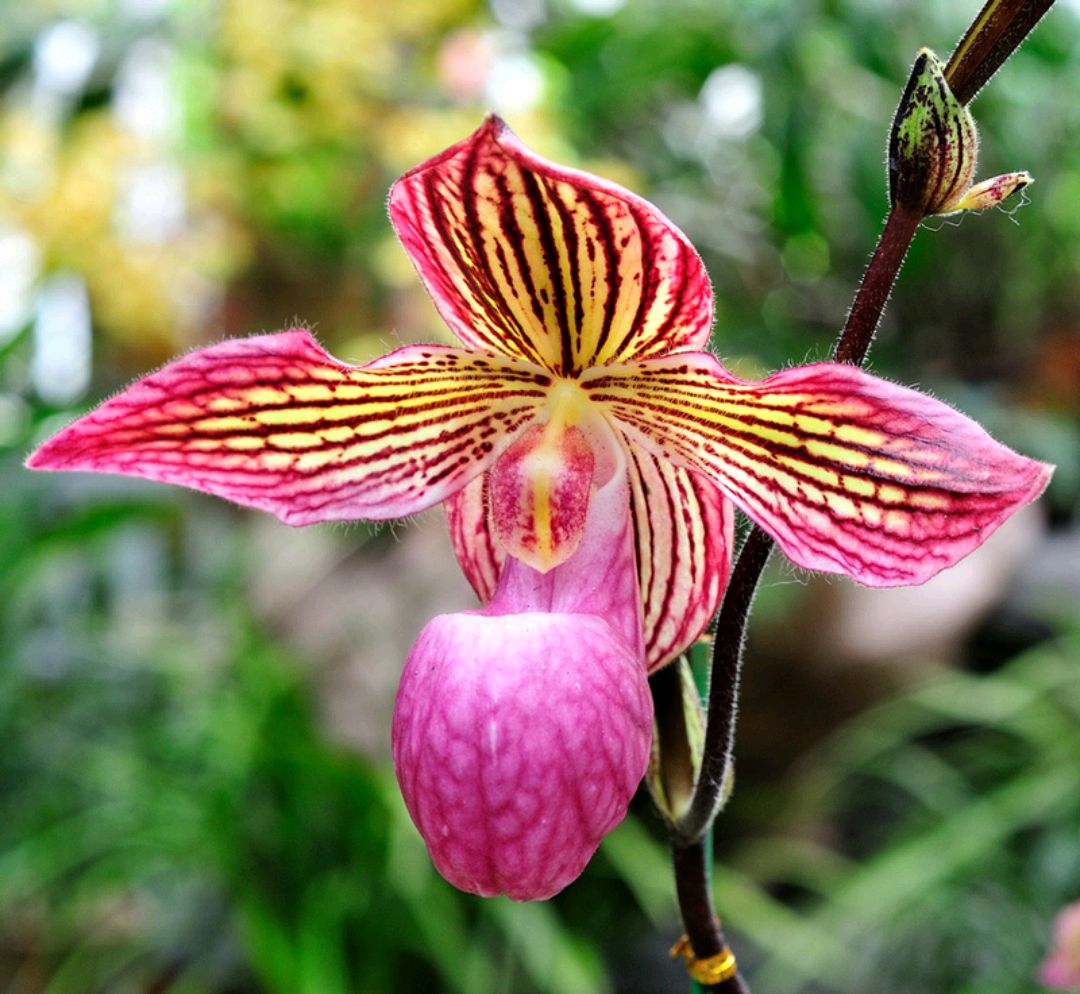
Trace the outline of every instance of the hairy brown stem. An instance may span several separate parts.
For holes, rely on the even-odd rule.
[[[894,209],[889,213],[848,315],[845,325],[832,353],[834,360],[859,366],[863,363],[878,327],[887,302],[921,218],[909,211]]]
[[[680,910],[694,954],[700,959],[719,954],[725,943],[713,912],[710,883],[705,868],[706,836],[721,801],[725,772],[732,757],[746,626],[757,585],[775,542],[756,524],[751,529],[735,563],[717,621],[713,650],[704,751],[699,779],[688,812],[672,829],[673,859]],[[889,296],[918,225],[918,218],[892,211],[888,217],[834,351],[835,360],[862,365]],[[748,991],[738,974],[729,981],[713,989],[736,994]]]
[[[718,618],[715,633],[707,709],[707,720],[701,770],[691,804],[686,814],[674,827],[674,838],[686,846],[701,839],[711,824],[720,802],[726,768],[733,747],[745,625],[759,578],[773,546],[772,538],[755,525],[747,537],[733,569]]]
[[[1012,54],[1053,4],[1054,0],[989,0],[978,14],[950,57],[945,69],[945,76],[953,93],[962,104],[967,104]]]
[[[704,752],[699,780],[688,812],[675,828],[676,838],[688,843],[699,838],[708,830],[720,801],[725,771],[732,755],[746,624],[758,582],[774,545],[772,538],[755,524],[749,533],[733,569],[717,621],[714,639]],[[889,214],[833,353],[834,360],[862,365],[901,267],[920,220],[909,213],[894,211]]]

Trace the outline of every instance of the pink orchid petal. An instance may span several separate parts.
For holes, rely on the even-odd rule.
[[[338,519],[384,519],[406,515],[440,502],[483,472],[498,455],[499,447],[530,422],[544,402],[551,379],[542,371],[511,360],[437,346],[407,346],[362,367],[350,366],[331,358],[304,329],[229,341],[190,353],[140,380],[55,435],[28,459],[29,468],[113,472],[183,485],[270,512],[292,526]]]
[[[647,446],[687,469],[704,474],[777,539],[787,555],[801,567],[845,574],[871,587],[922,583],[981,544],[1011,513],[1043,492],[1053,469],[1019,455],[992,439],[980,426],[943,403],[846,365],[818,364],[782,371],[757,384],[734,379],[711,354],[684,353],[642,363],[589,371],[581,380],[587,393],[616,420],[631,445]]]
[[[597,616],[532,612],[491,617],[475,614],[442,615],[428,624],[411,652],[399,688],[392,735],[394,761],[403,797],[440,873],[461,890],[488,896],[505,893],[515,900],[541,900],[555,894],[578,876],[606,833],[621,821],[647,765],[651,734],[651,701],[642,661],[605,620]]]
[[[681,232],[651,204],[611,182],[548,162],[524,146],[500,119],[492,116],[470,137],[405,174],[390,191],[390,215],[399,236],[445,321],[466,346],[526,360],[567,376],[589,366],[656,355],[679,349],[703,347],[709,337],[712,318],[711,286],[699,256]]]
[[[640,597],[636,577],[625,464],[620,460],[610,478],[593,493],[581,545],[567,562],[543,574],[510,557],[493,600],[481,611],[438,617],[425,627],[411,653],[400,685],[393,723],[393,757],[404,799],[439,871],[459,888],[482,895],[506,894],[517,900],[544,899],[561,890],[579,874],[605,834],[623,818],[649,759],[653,711],[642,654]]]
[[[1053,990],[1070,991],[1080,989],[1080,902],[1075,902],[1061,909],[1055,918],[1050,951],[1039,967],[1037,977],[1044,986]]]

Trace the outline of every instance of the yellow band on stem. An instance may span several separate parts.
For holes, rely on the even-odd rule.
[[[705,986],[712,986],[730,979],[737,973],[737,964],[735,954],[726,946],[716,955],[699,960],[694,954],[688,938],[685,934],[670,950],[670,955],[674,958],[682,957],[692,979]]]

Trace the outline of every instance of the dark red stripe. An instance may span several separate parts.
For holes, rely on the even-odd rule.
[[[646,317],[656,302],[661,282],[654,259],[655,251],[655,237],[649,223],[650,218],[631,205],[629,212],[638,230],[642,243],[642,285],[640,289],[641,294],[635,315],[626,332],[626,338],[620,345],[619,353],[627,349],[630,342],[643,326]],[[682,291],[685,287],[686,275],[682,273],[679,296],[675,297],[669,314],[663,325],[660,333],[650,336],[655,340],[670,329],[676,314],[682,310]]]
[[[561,361],[559,371],[565,375],[575,372],[575,351],[571,335],[569,309],[565,286],[561,277],[560,256],[551,216],[548,210],[544,192],[536,176],[531,170],[521,169],[520,174],[522,179],[524,192],[537,228],[541,251],[552,289],[552,308],[559,330]],[[538,296],[533,302],[542,329],[545,325],[545,315]],[[536,284],[530,271],[530,284],[534,294]]]
[[[596,337],[595,356],[603,352],[611,336],[622,288],[622,275],[619,269],[619,254],[611,219],[606,202],[590,189],[584,187],[575,192],[581,201],[589,210],[595,236],[595,244],[590,239],[589,247],[595,270],[595,246],[599,246],[605,262],[606,278],[602,287],[596,287],[596,275],[594,270],[591,293],[595,301],[603,294],[602,323]]]
[[[577,226],[574,222],[574,213],[566,205],[559,194],[560,185],[554,181],[545,177],[545,188],[552,204],[559,215],[563,228],[573,300],[572,304],[575,335],[572,350],[565,354],[572,359],[569,365],[572,372],[578,372],[583,350],[583,337],[585,333],[585,315],[583,289],[581,279],[581,238]]]

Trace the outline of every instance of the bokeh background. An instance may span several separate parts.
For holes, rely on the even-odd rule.
[[[827,355],[885,211],[884,143],[891,113],[919,45],[947,53],[979,6],[976,0],[306,0],[5,0],[0,6],[0,985],[3,994],[378,994],[409,991],[643,994],[687,989],[666,951],[678,932],[661,825],[642,796],[579,881],[550,903],[523,906],[464,897],[437,878],[399,800],[388,760],[388,722],[401,661],[426,617],[474,604],[454,565],[438,510],[400,527],[316,527],[296,531],[204,496],[122,479],[28,474],[20,465],[30,446],[132,378],[191,346],[304,321],[336,355],[358,363],[401,343],[447,338],[386,221],[385,193],[396,174],[465,135],[494,107],[542,154],[616,178],[651,198],[688,232],[709,265],[719,302],[714,349],[744,376]],[[1055,909],[1080,895],[1080,61],[1080,3],[1061,2],[973,105],[982,130],[982,175],[1027,168],[1037,177],[1026,206],[924,226],[902,275],[873,357],[873,369],[952,401],[1014,447],[1059,466],[1050,491],[963,564],[922,589],[874,593],[774,562],[758,602],[748,659],[735,800],[717,825],[716,897],[752,982],[767,994],[1029,994]]]

